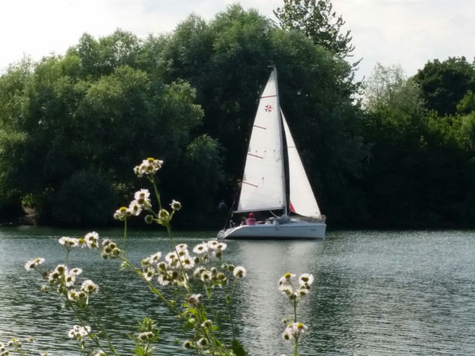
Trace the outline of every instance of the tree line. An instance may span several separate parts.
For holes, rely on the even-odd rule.
[[[330,0],[284,0],[283,6],[275,10],[276,21],[234,4],[208,21],[192,14],[171,33],[141,39],[129,32],[118,30],[109,36],[96,39],[86,33],[63,55],[51,55],[37,62],[26,59],[10,66],[0,78],[0,212],[3,220],[20,215],[25,207],[35,210],[39,224],[62,225],[103,225],[112,223],[112,212],[120,205],[126,204],[143,183],[134,176],[132,168],[148,156],[165,161],[159,180],[164,200],[179,199],[185,208],[178,222],[181,226],[208,227],[220,226],[225,221],[217,212],[217,205],[223,198],[230,207],[239,187],[247,146],[259,96],[274,64],[278,68],[280,100],[322,211],[331,227],[419,227],[470,226],[475,216],[474,155],[475,129],[475,66],[463,57],[429,61],[414,77],[407,78],[399,67],[377,67],[368,81],[361,83],[353,79],[359,62],[352,57],[351,33],[342,31],[343,19],[334,12]]]

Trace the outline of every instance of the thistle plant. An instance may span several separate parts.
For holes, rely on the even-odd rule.
[[[190,350],[197,355],[209,354],[227,356],[238,356],[245,355],[243,347],[237,339],[237,331],[232,320],[231,306],[237,283],[246,276],[246,269],[241,266],[235,266],[222,261],[227,245],[217,241],[201,242],[190,251],[186,244],[176,244],[171,232],[171,222],[174,216],[181,208],[180,202],[173,200],[167,209],[162,205],[161,198],[154,176],[162,167],[163,161],[149,157],[133,169],[138,177],[146,177],[152,185],[158,206],[154,210],[150,192],[146,189],[141,189],[134,194],[134,198],[127,207],[121,207],[114,214],[114,218],[124,222],[124,237],[121,245],[109,239],[100,240],[99,233],[91,232],[80,238],[62,237],[57,241],[64,247],[66,253],[65,262],[49,270],[44,267],[45,260],[39,257],[28,261],[24,267],[28,270],[38,270],[46,283],[41,288],[43,292],[56,294],[73,313],[80,323],[68,331],[69,338],[77,342],[82,352],[88,347],[88,339],[94,349],[91,354],[95,356],[110,355],[120,356],[107,331],[98,318],[91,304],[95,294],[100,293],[100,286],[91,280],[84,278],[82,269],[77,267],[71,268],[68,264],[68,258],[73,249],[86,248],[97,252],[104,260],[117,259],[121,261],[121,269],[133,271],[151,292],[161,300],[178,319],[182,321],[190,337],[182,342],[183,348]],[[144,213],[146,223],[151,224],[155,223],[164,226],[167,230],[171,245],[171,251],[164,253],[158,251],[143,259],[138,267],[126,258],[127,224],[129,219]],[[139,325],[136,333],[129,335],[135,344],[134,354],[144,356],[153,355],[160,331],[151,318],[145,318]],[[223,316],[217,312],[216,297],[221,297],[228,313],[226,320],[231,322],[232,337],[227,337],[223,329]],[[171,300],[163,294],[164,289],[172,289],[179,300]],[[86,318],[91,323],[92,327],[86,324]],[[92,329],[98,330],[93,334]]]
[[[299,356],[298,347],[302,337],[308,328],[306,325],[299,321],[298,314],[298,304],[306,297],[309,292],[314,279],[312,274],[307,273],[303,273],[296,282],[296,274],[287,273],[279,279],[278,288],[287,298],[292,308],[293,312],[292,316],[284,320],[286,327],[281,337],[292,344],[294,349],[294,356]]]

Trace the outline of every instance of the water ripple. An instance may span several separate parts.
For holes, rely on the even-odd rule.
[[[475,234],[469,231],[399,232],[342,231],[330,233],[326,241],[230,241],[227,250],[229,261],[248,268],[248,275],[237,288],[232,310],[242,340],[250,355],[276,355],[293,352],[280,336],[285,326],[281,320],[292,314],[292,309],[277,289],[277,280],[286,272],[298,273],[310,272],[315,276],[314,288],[299,309],[300,318],[310,327],[300,349],[303,355],[468,355],[475,353],[475,262],[471,252],[475,250]],[[14,336],[33,336],[39,349],[60,355],[77,354],[77,345],[67,339],[67,331],[76,322],[69,311],[55,298],[38,292],[42,282],[32,273],[27,273],[24,268],[25,261],[33,257],[44,256],[51,267],[63,262],[64,252],[55,241],[59,236],[78,236],[80,231],[25,227],[19,228],[0,228],[0,342]],[[150,295],[141,282],[126,272],[119,272],[119,261],[104,261],[89,251],[81,250],[71,254],[69,265],[83,268],[85,275],[98,283],[102,289],[93,302],[113,339],[124,354],[131,354],[132,343],[126,336],[142,317],[151,316],[161,327],[160,355],[184,355],[180,345],[175,345],[175,338],[182,340],[188,338],[180,324],[159,301]],[[131,232],[128,242],[128,257],[136,263],[153,252],[170,250],[165,233]],[[176,233],[176,240],[193,245],[214,236],[213,232]],[[102,237],[121,238],[120,230],[99,231]]]

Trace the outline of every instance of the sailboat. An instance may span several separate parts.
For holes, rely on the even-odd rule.
[[[234,213],[247,213],[261,211],[283,210],[284,214],[280,217],[272,218],[265,223],[250,225],[232,226],[219,232],[217,239],[249,239],[253,238],[268,239],[323,239],[326,231],[325,217],[321,213],[303,166],[288,125],[280,107],[277,80],[277,72],[275,66],[259,101],[258,109],[254,122],[250,139],[240,193],[238,208]],[[289,198],[286,193],[286,173],[284,160],[288,161]],[[284,134],[287,154],[284,156]],[[288,216],[288,210],[297,215]]]

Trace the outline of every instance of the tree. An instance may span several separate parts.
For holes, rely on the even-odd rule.
[[[425,111],[420,98],[420,89],[413,81],[408,79],[400,66],[384,67],[378,63],[368,80],[365,93],[364,105],[368,114],[366,120],[364,130],[366,142],[372,146],[372,157],[365,176],[364,185],[365,195],[369,201],[369,210],[373,223],[384,225],[406,224],[413,224],[424,219],[431,218],[418,205],[421,193],[420,178],[421,151],[424,145],[425,131]]]
[[[308,37],[312,39],[314,43],[321,46],[342,58],[350,57],[355,47],[350,43],[352,39],[350,35],[351,31],[344,33],[340,32],[345,24],[345,21],[333,11],[333,6],[330,0],[284,0],[284,7],[275,9],[274,13],[278,20],[281,28],[287,30],[296,30],[301,31]]]
[[[203,125],[197,128],[198,133],[207,133],[224,147],[224,165],[230,187],[221,194],[228,196],[237,188],[242,172],[250,133],[259,97],[271,71],[270,65],[275,64],[278,70],[281,104],[301,152],[311,180],[322,206],[322,210],[332,216],[333,221],[342,221],[349,216],[356,219],[364,209],[364,205],[355,203],[356,195],[349,192],[349,181],[358,177],[367,152],[357,130],[358,123],[362,118],[360,109],[353,104],[352,96],[356,91],[356,86],[352,81],[352,66],[315,43],[299,31],[286,31],[277,27],[268,19],[260,15],[255,10],[245,11],[240,5],[233,5],[208,23],[193,15],[178,26],[174,34],[164,41],[160,55],[163,59],[161,69],[170,81],[180,78],[188,81],[196,88],[198,101],[205,113]]]
[[[222,180],[219,145],[211,138],[193,134],[193,130],[201,123],[203,111],[195,102],[195,90],[181,79],[165,84],[147,59],[152,57],[134,36],[119,31],[98,41],[87,35],[83,36],[78,46],[70,49],[65,57],[52,56],[34,64],[21,85],[12,85],[21,73],[21,68],[11,71],[0,79],[8,91],[0,96],[0,120],[9,134],[0,135],[0,165],[3,169],[0,178],[0,185],[4,199],[28,197],[28,201],[36,207],[44,220],[59,223],[105,223],[111,220],[110,208],[120,202],[127,202],[138,184],[131,168],[147,157],[153,156],[164,160],[169,167],[162,176],[161,186],[165,189],[164,200],[184,186],[187,176],[181,173],[190,169],[186,165],[197,165],[189,157],[199,153],[201,168],[195,170],[194,181],[205,187],[220,187]],[[188,203],[206,210],[214,205],[212,188],[206,195],[194,189],[182,189]],[[98,204],[88,201],[99,192],[106,194]],[[78,194],[83,183],[94,179],[82,193]]]
[[[419,84],[422,90],[422,98],[426,103],[426,107],[430,110],[434,110],[441,116],[448,114],[455,114],[459,103],[469,91],[475,91],[475,69],[474,65],[467,62],[465,57],[454,57],[442,62],[438,60],[430,61],[414,76],[414,80]]]
[[[470,177],[474,175],[474,166],[469,159],[474,156],[468,150],[468,145],[474,132],[471,120],[449,115],[439,116],[436,111],[428,112],[423,101],[423,91],[413,78],[407,78],[399,66],[385,67],[378,65],[374,73],[368,80],[365,105],[368,114],[364,130],[365,139],[368,145],[372,145],[372,158],[365,174],[363,191],[368,200],[368,209],[373,224],[396,226],[439,226],[449,223],[466,223],[473,218],[473,210],[470,206],[473,201],[473,193],[474,185]]]

